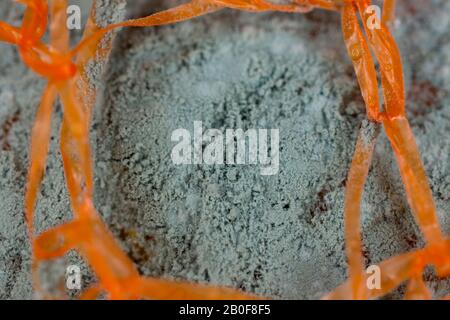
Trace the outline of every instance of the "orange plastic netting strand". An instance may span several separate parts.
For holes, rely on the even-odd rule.
[[[370,0],[294,0],[289,4],[280,5],[264,0],[193,0],[177,7],[142,18],[113,24],[103,28],[98,27],[95,20],[95,1],[83,38],[78,45],[70,50],[68,29],[59,27],[65,22],[67,0],[17,0],[27,7],[20,28],[0,21],[0,41],[16,45],[24,64],[48,81],[36,114],[30,146],[30,160],[25,200],[25,212],[33,254],[33,278],[35,289],[45,296],[39,284],[38,270],[41,262],[61,256],[73,249],[81,253],[96,274],[99,282],[81,295],[81,299],[94,299],[104,292],[111,299],[147,298],[168,299],[229,299],[250,298],[250,296],[232,289],[141,277],[132,262],[121,249],[95,209],[93,201],[93,177],[92,160],[89,142],[89,125],[96,94],[84,70],[91,59],[106,60],[111,46],[112,37],[106,45],[98,45],[105,35],[116,28],[132,26],[140,27],[162,25],[188,20],[225,8],[253,11],[281,11],[302,13],[316,8],[340,12],[342,19],[343,38],[352,61],[366,106],[368,119],[361,128],[347,182],[345,198],[345,229],[346,249],[349,265],[349,280],[323,298],[334,299],[363,299],[380,297],[394,289],[402,283],[408,281],[406,298],[432,298],[422,278],[423,269],[428,265],[434,265],[442,278],[450,275],[450,239],[444,236],[439,225],[433,198],[414,137],[405,114],[405,102],[402,65],[400,53],[389,28],[394,17],[395,0],[385,0],[379,28],[372,28],[365,22],[372,18],[369,8],[372,4]],[[400,255],[379,263],[381,274],[381,288],[369,290],[366,286],[360,223],[360,204],[378,132],[382,125],[388,137],[399,167],[409,203],[428,244],[422,249]],[[35,204],[44,173],[49,144],[52,109],[58,96],[64,108],[60,147],[74,218],[69,222],[36,235],[33,226]],[[378,62],[385,105],[380,106],[375,58]],[[51,44],[46,44],[41,40],[49,27]]]

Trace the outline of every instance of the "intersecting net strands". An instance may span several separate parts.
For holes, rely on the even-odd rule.
[[[381,297],[407,281],[406,299],[427,299],[433,297],[423,279],[424,268],[432,264],[441,278],[450,276],[450,238],[442,234],[428,181],[413,134],[405,114],[405,102],[402,64],[399,50],[389,28],[394,17],[395,0],[384,0],[382,18],[377,20],[378,28],[372,28],[365,22],[371,20],[371,0],[293,0],[287,3],[278,4],[263,0],[193,0],[182,5],[141,18],[112,24],[100,29],[95,20],[95,0],[81,41],[72,50],[69,45],[69,31],[65,28],[67,0],[16,0],[26,6],[21,26],[14,26],[0,21],[0,40],[16,46],[23,61],[29,68],[47,80],[33,127],[30,148],[30,159],[25,199],[25,216],[32,248],[32,271],[34,288],[41,297],[52,298],[41,288],[38,270],[41,262],[62,256],[70,250],[77,250],[87,261],[97,276],[98,282],[81,294],[80,298],[93,299],[104,293],[111,299],[132,299],[139,298],[162,299],[241,299],[258,298],[233,289],[143,277],[120,247],[98,214],[93,203],[93,174],[89,135],[90,119],[96,96],[86,71],[89,60],[106,61],[112,44],[112,37],[105,39],[105,35],[117,28],[130,26],[139,27],[163,25],[184,21],[226,8],[256,12],[275,11],[302,13],[318,8],[341,13],[344,40],[356,73],[366,107],[367,117],[361,127],[347,181],[344,210],[346,251],[349,265],[349,278],[345,283],[323,298],[328,299],[364,299]],[[396,256],[379,263],[381,274],[381,288],[368,290],[362,250],[360,211],[361,198],[380,127],[384,127],[399,167],[409,203],[426,241],[424,248]],[[67,185],[74,218],[69,222],[36,235],[33,225],[35,204],[44,172],[49,145],[52,110],[58,96],[63,106],[64,114],[60,134],[60,146]],[[377,71],[373,57],[378,61],[384,103],[381,109],[378,93]],[[43,43],[42,39],[49,28],[50,44]]]

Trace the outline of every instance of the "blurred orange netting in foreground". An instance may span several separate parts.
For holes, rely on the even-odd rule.
[[[0,21],[0,41],[16,46],[24,63],[39,75],[47,79],[32,131],[29,168],[25,200],[25,213],[32,250],[33,287],[41,297],[52,298],[41,288],[38,273],[39,265],[44,261],[62,256],[70,250],[77,250],[87,261],[97,276],[98,282],[80,296],[84,299],[93,299],[104,293],[110,299],[239,299],[258,298],[232,289],[159,279],[140,276],[135,266],[119,246],[95,209],[93,202],[93,174],[89,135],[90,119],[96,96],[86,73],[87,63],[92,59],[107,60],[113,37],[102,40],[106,34],[116,28],[130,26],[143,27],[169,24],[187,20],[226,8],[258,12],[264,11],[307,12],[316,8],[339,12],[342,18],[343,38],[355,70],[367,111],[367,120],[362,124],[347,182],[345,198],[345,239],[349,270],[349,280],[323,298],[330,299],[364,299],[381,297],[407,281],[406,299],[428,299],[432,297],[422,277],[426,266],[433,265],[441,278],[450,276],[450,238],[443,234],[440,227],[433,198],[414,137],[405,114],[405,103],[403,73],[400,53],[389,29],[394,16],[395,0],[385,0],[380,18],[370,0],[294,0],[280,4],[266,0],[193,0],[179,6],[138,19],[112,24],[103,28],[98,27],[95,20],[95,0],[82,39],[75,48],[69,48],[69,30],[60,26],[66,23],[68,0],[16,0],[26,6],[22,26],[14,26]],[[360,220],[360,203],[378,133],[381,125],[388,136],[399,167],[409,203],[426,241],[425,248],[396,256],[380,263],[380,288],[369,289],[366,284],[367,279],[362,252]],[[64,115],[61,127],[60,147],[74,218],[69,222],[36,235],[33,226],[35,204],[45,169],[50,137],[51,116],[55,100],[59,97],[63,106]],[[373,56],[378,61],[384,103],[381,109],[378,91],[377,73]],[[49,45],[41,41],[48,28],[50,35]]]

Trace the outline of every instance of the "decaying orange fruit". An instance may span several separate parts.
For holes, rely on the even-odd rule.
[[[430,298],[431,294],[424,284],[422,273],[427,265],[434,265],[440,278],[450,276],[450,239],[442,233],[437,217],[433,198],[414,137],[405,114],[405,101],[402,64],[399,51],[388,27],[394,16],[395,0],[385,0],[381,17],[375,17],[375,27],[366,23],[373,18],[370,0],[294,0],[280,4],[266,0],[193,0],[177,7],[142,18],[113,24],[103,28],[98,27],[95,20],[95,2],[82,40],[74,49],[69,48],[69,30],[61,27],[66,19],[67,0],[19,0],[26,8],[21,27],[0,22],[0,40],[16,46],[24,63],[47,81],[37,113],[32,133],[28,179],[25,200],[25,212],[33,254],[34,288],[45,296],[39,285],[38,269],[41,262],[61,256],[71,250],[79,251],[95,272],[99,282],[84,293],[81,298],[94,298],[105,292],[108,298],[117,299],[147,298],[170,299],[226,299],[251,298],[237,290],[179,282],[174,282],[140,276],[132,262],[121,249],[96,211],[93,201],[93,177],[92,160],[89,142],[89,125],[96,92],[91,88],[85,69],[89,60],[94,58],[107,59],[111,44],[111,37],[106,45],[100,43],[106,34],[116,28],[131,26],[139,27],[169,24],[187,20],[226,8],[250,11],[282,11],[296,13],[306,12],[316,8],[340,12],[344,39],[355,70],[366,106],[368,118],[361,128],[347,182],[345,206],[345,229],[346,249],[349,265],[349,280],[324,298],[333,299],[363,299],[380,297],[408,280],[406,298]],[[381,288],[369,290],[366,285],[366,275],[362,252],[360,221],[360,203],[378,132],[381,125],[386,132],[397,160],[409,203],[426,240],[426,246],[422,249],[397,256],[380,263],[381,273]],[[72,221],[36,235],[33,227],[34,209],[45,166],[49,145],[52,108],[58,96],[64,108],[60,147],[74,217]],[[381,108],[378,93],[377,73],[373,56],[378,60],[384,104]],[[50,33],[50,43],[46,45],[42,40],[48,28]]]

